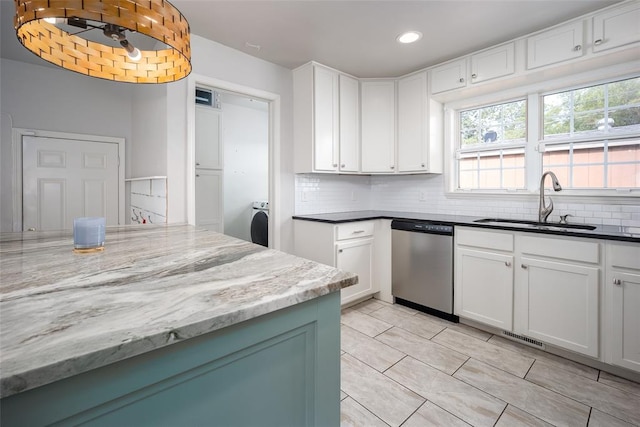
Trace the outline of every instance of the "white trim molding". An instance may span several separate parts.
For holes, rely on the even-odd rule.
[[[201,86],[259,99],[268,103],[269,107],[269,225],[269,248],[280,249],[281,241],[280,225],[285,219],[280,217],[281,195],[282,182],[280,170],[281,108],[281,98],[278,94],[202,75],[191,73],[188,78],[187,111],[187,216],[188,224],[195,224],[195,95],[196,87]]]

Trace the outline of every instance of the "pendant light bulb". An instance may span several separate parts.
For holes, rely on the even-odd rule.
[[[121,46],[127,51],[127,55],[132,61],[136,61],[136,62],[140,60],[142,56],[140,50],[131,44],[128,40],[125,39],[120,41]]]

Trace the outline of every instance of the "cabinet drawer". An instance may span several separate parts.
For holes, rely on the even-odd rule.
[[[342,224],[336,225],[336,240],[343,240],[363,237],[368,236],[372,236],[374,231],[374,221],[363,221],[361,222],[353,222]]]
[[[609,243],[608,245],[607,264],[614,267],[626,268],[640,270],[640,245]]]
[[[523,254],[536,255],[561,259],[578,261],[592,263],[599,263],[600,257],[600,247],[599,243],[595,242],[580,241],[539,237],[535,237],[524,235],[519,237],[518,246]]]
[[[486,231],[457,228],[455,230],[456,241],[458,245],[463,245],[468,246],[485,248],[511,252],[513,251],[514,247],[513,234],[495,231]]]

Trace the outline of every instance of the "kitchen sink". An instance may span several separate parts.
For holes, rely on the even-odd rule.
[[[473,221],[477,223],[485,223],[490,224],[511,226],[527,228],[545,229],[554,230],[566,230],[570,229],[581,230],[595,230],[596,226],[580,224],[571,224],[549,223],[543,223],[535,221],[509,219],[491,218],[484,218]]]

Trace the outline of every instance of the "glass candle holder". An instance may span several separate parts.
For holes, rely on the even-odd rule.
[[[80,251],[89,250],[103,249],[105,241],[105,231],[106,221],[104,217],[84,217],[80,218],[75,218],[73,227],[74,235],[74,250]]]

